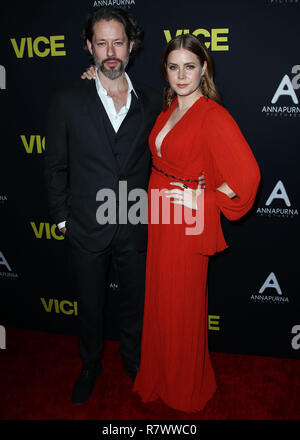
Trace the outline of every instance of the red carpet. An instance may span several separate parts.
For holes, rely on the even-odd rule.
[[[79,406],[72,405],[70,397],[73,385],[81,369],[81,362],[78,356],[78,348],[77,337],[72,336],[10,328],[6,328],[6,350],[0,350],[0,394],[1,398],[0,413],[0,420],[156,420],[300,420],[300,393],[299,360],[279,359],[253,356],[212,353],[212,359],[215,370],[218,387],[217,392],[201,413],[186,414],[172,410],[159,401],[143,405],[137,396],[131,390],[131,380],[122,369],[121,358],[118,351],[118,342],[107,341],[103,363],[104,372],[97,382],[92,396],[88,402]]]

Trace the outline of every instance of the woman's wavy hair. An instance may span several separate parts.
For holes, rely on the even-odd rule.
[[[191,34],[183,34],[176,37],[169,42],[165,48],[161,60],[161,71],[165,81],[164,98],[164,109],[170,108],[171,105],[176,96],[176,94],[168,82],[167,67],[167,60],[169,55],[173,50],[177,50],[182,48],[194,53],[198,58],[202,67],[205,61],[207,62],[207,67],[200,83],[199,86],[203,95],[207,98],[209,98],[222,105],[222,101],[221,96],[213,80],[214,71],[212,58],[204,43],[197,37]]]
[[[105,21],[115,20],[123,24],[127,37],[129,42],[133,41],[132,53],[137,51],[141,47],[142,33],[141,29],[138,25],[134,17],[129,13],[120,7],[109,6],[107,7],[101,7],[90,12],[86,18],[85,24],[81,36],[85,50],[88,51],[86,40],[92,41],[94,30],[94,25],[101,20],[107,20]]]

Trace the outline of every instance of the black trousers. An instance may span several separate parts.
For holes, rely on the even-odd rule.
[[[140,357],[142,327],[144,303],[145,283],[146,251],[142,252],[136,250],[132,239],[133,229],[127,225],[119,225],[112,241],[108,247],[98,253],[92,253],[75,246],[67,239],[70,261],[71,274],[74,278],[73,282],[76,287],[78,300],[78,312],[80,325],[79,332],[79,341],[80,355],[83,361],[83,367],[87,367],[102,358],[104,345],[103,327],[105,303],[109,271],[113,260],[117,269],[120,297],[119,312],[120,334],[120,352],[124,361],[128,367],[139,365]]]

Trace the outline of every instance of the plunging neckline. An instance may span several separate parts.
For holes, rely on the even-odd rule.
[[[158,136],[164,128],[168,122],[175,109],[176,108],[175,103],[178,104],[178,98],[176,97],[173,102],[170,109],[172,110],[170,114],[168,118],[160,130],[156,135],[154,145],[155,145],[156,155],[160,158],[162,158],[162,155],[161,155],[163,144],[170,132],[172,132],[191,110],[193,107],[194,109],[195,104],[199,102],[204,96],[202,95],[192,104],[184,114],[172,127],[164,136],[161,142],[159,152],[161,154],[158,154],[158,150],[156,145],[156,141]],[[172,106],[174,102],[174,106],[173,110],[172,107]]]

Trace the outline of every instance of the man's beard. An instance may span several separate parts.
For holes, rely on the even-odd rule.
[[[95,54],[93,54],[94,62],[96,66],[96,68],[100,70],[106,77],[112,80],[113,80],[120,77],[124,72],[129,61],[129,53],[128,53],[124,61],[114,57],[111,57],[104,60],[100,63],[99,60]],[[116,70],[114,67],[107,69],[104,63],[108,61],[115,61],[119,62],[119,66]]]

